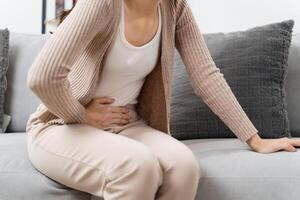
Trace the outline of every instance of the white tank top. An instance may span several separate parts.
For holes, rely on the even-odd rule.
[[[120,24],[116,38],[116,39],[111,50],[107,56],[108,56],[102,70],[100,80],[95,93],[94,97],[108,96],[116,99],[111,105],[119,106],[123,106],[127,104],[137,104],[137,98],[147,75],[152,71],[158,61],[161,33],[161,12],[158,6],[159,18],[159,23],[157,31],[154,37],[147,43],[142,46],[134,46],[126,40],[124,30],[124,2],[122,1],[122,12]]]

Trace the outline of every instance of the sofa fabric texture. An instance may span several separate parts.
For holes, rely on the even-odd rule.
[[[5,113],[8,113],[12,118],[12,119],[7,128],[6,132],[21,132],[25,131],[25,126],[30,114],[35,111],[40,102],[39,98],[35,95],[30,90],[26,85],[26,79],[27,73],[35,58],[41,50],[45,43],[48,39],[50,35],[44,34],[29,34],[14,32],[10,31],[9,61],[10,65],[7,73],[8,87],[7,85],[6,97],[7,101],[5,101],[4,105]]]
[[[289,49],[292,37],[292,31],[294,24],[294,20],[286,20],[281,22],[269,24],[252,28],[244,31],[225,33],[220,33],[204,34],[205,41],[216,64],[220,69],[242,107],[254,125],[259,131],[260,136],[264,138],[274,138],[290,136],[289,123],[287,112],[285,82],[287,72]],[[221,138],[236,137],[233,133],[209,108],[204,102],[195,95],[187,75],[185,67],[177,51],[176,51],[174,71],[173,72],[172,92],[171,115],[171,130],[173,135],[178,139],[213,138]]]
[[[289,117],[291,135],[295,137],[300,137],[300,102],[299,104],[300,96],[300,33],[296,33],[298,34],[293,35],[288,64],[288,69],[286,85],[287,99],[287,103],[288,119]]]
[[[7,81],[6,74],[8,69],[9,61],[8,57],[9,45],[9,32],[8,28],[4,28],[6,29],[0,29],[0,133],[4,133],[6,131],[6,127],[4,125],[3,127],[4,117],[4,110],[5,94],[7,87]]]

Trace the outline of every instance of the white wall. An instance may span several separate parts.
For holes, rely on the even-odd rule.
[[[189,3],[197,20],[199,27],[203,33],[220,32],[227,32],[240,30],[244,30],[259,25],[281,21],[287,19],[294,19],[295,21],[294,33],[300,33],[300,0],[189,0]]]
[[[40,34],[42,27],[42,0],[0,0],[0,29],[7,28],[12,31],[17,32]],[[47,0],[47,19],[51,19],[55,17],[55,0]],[[66,0],[66,4],[65,6],[67,10],[72,7],[72,0]],[[47,34],[50,30],[54,30],[55,28],[48,25],[46,28],[46,32]]]
[[[47,6],[46,19],[51,19],[55,18],[55,0],[48,0],[47,2]],[[51,25],[46,25],[46,28],[45,33],[48,34],[49,34],[50,31],[56,31],[54,30],[58,27]],[[71,8],[73,3],[72,0],[65,0],[65,9],[69,9]]]
[[[300,0],[188,0],[202,32],[216,32],[220,31],[225,32],[240,30],[242,30],[256,26],[291,18],[295,19],[295,27],[294,32],[300,32]],[[0,28],[8,27],[12,31],[28,33],[41,33],[42,0],[0,0]],[[54,0],[49,0],[48,8],[53,9]],[[52,18],[52,15],[48,13],[48,18]]]
[[[41,33],[42,4],[42,0],[0,0],[0,27],[1,29],[6,28],[10,28],[8,29],[15,32],[32,33]]]

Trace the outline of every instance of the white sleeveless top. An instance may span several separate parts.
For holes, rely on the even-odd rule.
[[[161,35],[161,14],[160,7],[158,7],[159,17],[159,23],[157,31],[154,37],[147,43],[142,46],[134,46],[126,40],[124,30],[124,2],[122,1],[122,12],[120,24],[115,42],[110,52],[109,53],[101,73],[99,84],[94,95],[94,98],[104,96],[115,98],[115,101],[110,105],[123,106],[127,104],[137,104],[137,98],[147,75],[153,70],[158,60]]]

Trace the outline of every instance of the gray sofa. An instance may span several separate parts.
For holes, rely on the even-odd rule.
[[[235,138],[227,139],[204,139],[182,140],[194,153],[199,162],[204,174],[199,184],[196,200],[251,200],[258,199],[269,200],[299,200],[300,196],[300,152],[290,153],[281,151],[273,154],[260,154],[253,151],[245,144]],[[13,117],[6,134],[0,134],[0,200],[79,200],[102,199],[64,186],[42,174],[34,168],[27,156],[27,147],[25,127],[29,114],[33,112],[39,103],[39,99],[27,88],[25,83],[27,70],[47,39],[48,35],[36,35],[11,32],[10,43],[10,64],[8,72],[8,89],[6,95],[5,112]],[[300,34],[295,34],[293,38],[289,61],[289,70],[286,84],[291,131],[296,137],[300,135],[300,95]]]

